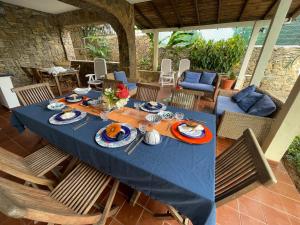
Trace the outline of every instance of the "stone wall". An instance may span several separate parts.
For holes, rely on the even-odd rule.
[[[261,88],[271,93],[275,96],[283,101],[285,101],[297,79],[300,69],[300,47],[278,47],[278,46],[274,48],[270,62],[265,72],[265,75],[261,83]],[[261,50],[261,47],[256,47],[253,52],[246,73],[246,79],[243,86],[247,86],[249,83]],[[295,62],[287,67],[293,60]],[[295,57],[299,56],[298,58]]]
[[[45,67],[53,65],[53,62],[59,62],[64,60],[68,55],[71,59],[75,56],[72,53],[72,44],[68,33],[65,33],[61,36],[58,28],[55,24],[54,17],[48,14],[39,12],[32,10],[2,3],[0,7],[4,9],[4,15],[0,15],[0,72],[9,72],[15,74],[13,81],[14,85],[17,86],[25,85],[30,83],[30,79],[24,74],[20,67],[22,66],[29,67]],[[62,42],[66,44],[65,48],[66,52],[64,50]]]

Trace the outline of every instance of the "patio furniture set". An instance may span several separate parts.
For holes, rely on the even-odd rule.
[[[24,180],[25,186],[0,177],[0,211],[9,216],[56,224],[105,224],[107,218],[114,215],[119,207],[112,204],[120,181],[137,190],[130,202],[135,203],[141,192],[168,205],[169,211],[164,215],[155,215],[159,218],[171,217],[181,224],[187,224],[190,219],[194,225],[207,224],[215,224],[215,207],[237,197],[261,184],[265,185],[277,182],[265,158],[255,135],[251,129],[244,130],[234,145],[216,158],[215,154],[216,142],[216,119],[215,115],[197,111],[197,103],[202,95],[197,95],[194,91],[173,88],[170,104],[166,105],[156,101],[160,87],[140,83],[136,84],[136,94],[129,98],[127,105],[121,108],[107,111],[101,106],[83,104],[91,100],[107,99],[105,92],[109,89],[119,97],[118,91],[126,93],[126,89],[120,89],[120,83],[127,84],[123,73],[115,73],[115,81],[107,79],[101,80],[103,87],[102,92],[91,90],[82,97],[74,94],[64,97],[55,98],[48,83],[36,84],[14,89],[23,106],[13,109],[11,122],[20,132],[29,129],[51,143],[24,158],[0,148],[0,169],[4,172]],[[89,213],[112,179],[114,181],[104,206],[98,207],[101,213]],[[57,176],[58,182],[44,176],[51,171]],[[68,160],[65,167],[58,172],[57,166]],[[50,191],[37,189],[37,185],[47,186]],[[52,105],[68,107],[53,110]],[[161,118],[157,122],[147,118]],[[154,144],[148,140],[159,140]]]

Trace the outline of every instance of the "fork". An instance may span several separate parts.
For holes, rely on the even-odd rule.
[[[74,127],[73,130],[75,131],[86,125],[88,122],[90,117],[87,116],[86,120],[82,123]]]

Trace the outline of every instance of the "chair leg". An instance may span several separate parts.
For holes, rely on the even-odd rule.
[[[137,202],[140,196],[141,192],[134,190],[134,191],[130,199],[129,204],[133,206],[135,206],[135,205]]]
[[[105,225],[106,221],[111,209],[113,201],[117,191],[119,185],[119,181],[117,180],[115,180],[113,186],[111,190],[107,201],[102,215],[99,222],[98,221],[97,225]]]
[[[165,219],[163,220],[170,219],[175,219],[179,224],[184,225],[188,225],[188,221],[189,221],[188,219],[181,216],[177,210],[173,207],[169,205],[168,204],[169,211],[167,213],[163,214],[154,214],[154,217],[160,219]]]

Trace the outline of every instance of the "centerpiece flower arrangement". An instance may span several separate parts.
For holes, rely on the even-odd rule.
[[[123,84],[118,84],[116,91],[111,88],[104,89],[103,100],[109,110],[113,109],[111,108],[115,108],[119,109],[125,106],[127,103],[129,99],[129,91],[127,87]]]

